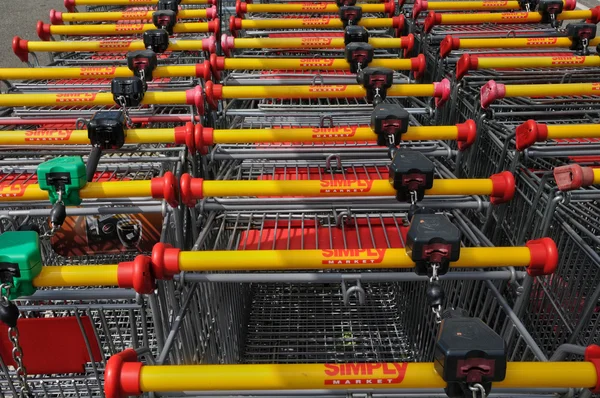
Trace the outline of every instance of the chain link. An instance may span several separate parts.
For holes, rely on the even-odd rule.
[[[431,264],[432,271],[432,275],[429,279],[429,283],[439,282],[438,268],[439,269],[440,268],[439,264],[438,264],[432,263],[434,264]],[[438,305],[431,308],[435,316],[435,320],[436,324],[440,324],[442,320],[441,312],[442,312],[442,305]]]
[[[413,190],[414,191],[410,191],[410,199],[411,205],[416,205],[418,200],[418,194],[417,192]]]
[[[132,120],[129,114],[129,111],[127,106],[125,97],[120,95],[117,99],[119,104],[121,107],[124,113],[125,120],[127,128],[133,128],[134,125]]]
[[[40,234],[40,238],[50,238],[60,229],[61,225],[56,225],[52,224],[50,230],[41,235]],[[57,191],[58,199],[56,203],[57,204],[64,204],[63,199],[63,191],[64,190],[60,189]]]
[[[23,362],[23,354],[19,339],[19,332],[17,327],[8,327],[8,337],[13,347],[12,350],[12,354],[13,360],[16,365],[15,372],[18,378],[20,386],[20,391],[18,395],[21,398],[28,398],[33,396],[30,386],[27,379],[27,372]],[[11,284],[0,284],[0,305],[6,306],[10,304],[10,300],[9,299],[12,286]]]
[[[474,398],[478,398],[478,391],[480,394],[481,398],[485,398],[487,397],[485,389],[481,384],[477,383],[467,386],[472,393],[472,397]]]

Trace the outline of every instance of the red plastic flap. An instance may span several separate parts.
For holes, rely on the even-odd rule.
[[[76,317],[40,318],[18,319],[18,326],[25,368],[29,374],[83,373],[85,364],[91,362],[85,342],[84,336],[87,336],[92,352],[94,363],[102,360],[99,344],[96,338],[90,318],[86,316],[79,317],[84,330],[79,326]],[[3,323],[0,327],[0,357],[9,366],[15,366],[12,356],[12,345],[8,338],[8,329]]]
[[[408,228],[401,226],[402,220],[390,218],[381,219],[376,217],[369,222],[365,220],[356,224],[348,225],[341,227],[317,227],[309,220],[303,223],[299,222],[286,225],[265,225],[264,229],[246,231],[242,232],[238,250],[264,250],[339,249],[402,248]],[[400,228],[402,238],[398,232]]]

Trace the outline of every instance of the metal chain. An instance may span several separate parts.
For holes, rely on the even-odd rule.
[[[28,398],[33,396],[30,386],[27,379],[27,372],[23,362],[23,354],[19,339],[19,332],[17,327],[8,327],[8,337],[13,347],[12,352],[13,361],[16,365],[15,370],[17,376],[19,380],[20,388],[19,397],[24,398]],[[0,305],[6,306],[10,304],[10,300],[9,299],[12,286],[11,284],[0,284]]]
[[[49,238],[51,237],[60,229],[61,225],[56,225],[52,224],[50,230],[40,236],[40,238]],[[63,191],[64,190],[60,189],[57,192],[58,196],[58,200],[57,200],[56,204],[64,204],[63,201]]]
[[[432,271],[432,275],[429,279],[429,283],[439,282],[438,270],[440,266],[438,264],[432,263],[434,264],[431,264]],[[440,324],[442,320],[441,314],[442,310],[441,304],[437,306],[431,308],[435,316],[435,320],[436,324]]]
[[[117,100],[122,109],[124,113],[125,120],[127,128],[133,128],[134,125],[131,118],[130,117],[125,97],[120,95],[117,99]]]
[[[481,384],[477,383],[468,386],[469,390],[471,390],[473,398],[478,398],[478,391],[480,394],[481,398],[485,398],[487,397],[485,389]]]
[[[530,12],[530,4],[528,1],[525,5],[525,10],[526,12]]]
[[[410,199],[411,205],[416,205],[418,200],[418,196],[417,192],[413,190],[409,192],[410,196]]]

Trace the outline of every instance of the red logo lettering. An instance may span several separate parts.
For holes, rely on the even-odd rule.
[[[131,43],[132,42],[122,41],[100,41],[99,44],[99,48],[102,49],[126,49],[130,47]]]
[[[148,11],[123,11],[122,14],[123,18],[142,18],[147,17],[148,13]]]
[[[327,3],[302,3],[301,11],[321,10],[325,10],[327,7]]]
[[[322,264],[329,265],[341,265],[348,264],[346,265],[359,264],[378,264],[382,262],[386,252],[386,249],[332,249],[328,250],[322,250],[322,258],[323,256]]]
[[[64,94],[56,94],[56,103],[78,103],[93,102],[97,95],[96,93],[66,93]]]
[[[407,372],[408,363],[361,363],[363,364],[352,363],[348,364],[324,364],[324,370],[325,376],[324,385],[366,385],[364,386],[379,384],[401,384]]]
[[[320,192],[322,193],[335,194],[346,193],[369,192],[371,189],[373,182],[372,180],[323,180],[319,182],[321,187]]]
[[[584,56],[555,56],[557,57],[552,57],[552,62],[551,60],[552,65],[571,65],[582,64],[586,61]]]
[[[356,133],[356,126],[351,127],[347,127],[325,128],[314,128],[312,131],[312,138],[332,138],[353,137]]]
[[[26,188],[26,184],[22,183],[15,182],[9,181],[5,181],[0,184],[0,198],[7,197],[19,197],[23,196]]]
[[[116,71],[116,67],[82,67],[84,68],[80,68],[80,76],[110,76],[114,75]]]
[[[543,45],[551,45],[557,43],[557,38],[531,38],[527,39],[526,45],[536,46]]]
[[[115,26],[115,31],[120,32],[142,32],[144,27],[144,24],[118,24],[116,25]]]
[[[305,26],[318,26],[327,25],[333,20],[330,18],[306,18],[302,19],[302,25]]]
[[[484,0],[482,3],[483,7],[497,7],[506,6],[508,3],[508,1],[486,1]]]
[[[345,91],[347,86],[345,85],[317,85],[313,86],[309,86],[309,92],[341,92]]]
[[[331,44],[332,40],[332,38],[302,38],[301,41],[301,45],[304,46],[327,46]]]
[[[320,66],[325,67],[333,65],[335,59],[331,58],[320,59],[316,58],[302,58],[304,59],[300,59],[300,66]]]
[[[600,90],[600,83],[592,83],[592,88],[590,88],[594,91]]]
[[[25,142],[46,141],[68,141],[72,134],[72,130],[30,130],[25,132]]]
[[[529,13],[527,12],[511,12],[507,13],[501,13],[501,19],[504,20],[521,20],[526,19]]]

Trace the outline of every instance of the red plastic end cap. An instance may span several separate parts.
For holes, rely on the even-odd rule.
[[[528,148],[536,142],[542,142],[547,140],[548,132],[547,124],[540,124],[535,121],[531,119],[519,125],[516,129],[516,146],[517,150],[522,151]]]
[[[514,177],[512,173],[508,171],[504,171],[493,175],[489,178],[492,180],[492,192],[490,196],[490,202],[493,204],[501,204],[510,201],[514,197],[515,189],[515,181]]]
[[[592,185],[594,181],[594,172],[592,168],[588,167],[582,167],[577,164],[564,166],[555,168],[553,172],[556,183],[560,191],[568,191]]]
[[[51,24],[56,25],[61,25],[63,24],[62,13],[53,9],[51,9],[49,15],[49,17]]]
[[[596,394],[600,393],[600,346],[596,345],[591,345],[586,348],[584,356],[585,361],[591,362],[594,366],[597,374],[597,379],[596,386],[590,389],[592,393]]]
[[[433,27],[440,24],[442,18],[441,14],[437,14],[433,11],[430,11],[425,19],[424,26],[424,31],[425,33],[429,33]]]
[[[600,6],[598,6],[591,8],[590,11],[592,15],[591,17],[584,22],[589,23],[597,24],[600,20]]]
[[[240,1],[242,0],[237,0],[236,3],[236,14],[239,18],[243,18],[245,13],[247,12],[247,3],[243,2]]]
[[[211,66],[209,61],[205,61],[202,63],[197,63],[196,66],[196,77],[200,78],[205,81],[210,80],[212,75],[211,74]]]
[[[121,288],[132,288],[139,294],[152,294],[156,288],[154,279],[151,272],[150,261],[149,257],[142,255],[138,255],[132,262],[122,262],[118,264],[118,286]]]
[[[198,150],[200,154],[204,155],[208,153],[209,146],[214,145],[214,129],[212,128],[204,127],[199,124],[195,127],[197,128],[196,133],[196,143]]]
[[[214,36],[209,36],[211,37],[202,39],[202,50],[205,51],[212,53],[216,52],[216,40]]]
[[[407,58],[414,48],[415,38],[414,40],[414,36],[412,33],[402,37],[400,39],[400,47],[404,49],[404,54],[402,55],[406,58]]]
[[[42,21],[38,21],[37,23],[36,30],[38,36],[41,40],[46,41],[50,41],[51,39],[51,34],[50,29],[51,25],[47,24]]]
[[[64,0],[64,5],[66,9],[70,12],[76,12],[75,4],[75,0]]]
[[[158,199],[164,199],[169,205],[173,207],[177,207],[178,203],[177,195],[178,191],[177,187],[178,187],[176,179],[172,172],[168,171],[162,177],[158,177],[152,178],[151,183],[151,194],[153,198]]]
[[[228,36],[224,33],[221,37],[221,47],[224,53],[227,57],[231,57],[231,50],[234,49],[234,42],[235,38],[232,36]]]
[[[181,249],[173,248],[169,245],[162,243],[158,243],[154,245],[151,256],[151,265],[153,274],[157,280],[170,280],[172,277],[180,272],[179,265],[179,256]]]
[[[476,70],[478,66],[478,57],[467,54],[463,54],[457,62],[456,69],[456,79],[461,80],[466,74],[470,70]]]
[[[199,115],[204,115],[204,101],[203,94],[201,86],[198,85],[192,89],[188,89],[186,92],[186,104],[189,105],[195,106]],[[210,79],[206,83],[210,82]]]
[[[442,41],[440,44],[440,58],[445,58],[449,55],[451,51],[460,49],[460,40],[459,38],[455,38],[449,35],[447,35]]]
[[[207,15],[207,19],[212,19],[216,17],[217,16],[217,12],[216,5],[215,7],[214,5],[209,8],[206,9]]]
[[[139,387],[139,379],[142,363],[138,361],[137,353],[132,349],[127,349],[114,355],[107,361],[104,378],[104,388],[106,398],[120,398],[132,395],[139,395],[142,393]],[[125,364],[136,366],[129,366],[125,372]]]
[[[196,142],[195,137],[194,125],[192,122],[188,122],[183,126],[179,126],[174,128],[174,136],[175,140],[174,140],[176,144],[184,144],[187,146],[190,153],[194,154],[196,150],[195,143]]]
[[[480,90],[480,97],[481,107],[484,109],[488,108],[491,103],[498,99],[504,98],[505,94],[505,88],[504,84],[498,84],[493,80],[489,80]]]
[[[207,4],[211,5],[215,5],[216,7],[217,3],[217,0],[208,0],[208,3]]]
[[[416,20],[421,12],[425,10],[427,10],[427,1],[425,0],[415,0],[414,3],[412,13],[413,20]]]
[[[471,119],[469,119],[463,123],[461,123],[456,125],[457,129],[457,135],[458,147],[460,151],[466,150],[468,148],[475,142],[477,135],[477,127],[475,121]]]
[[[210,59],[210,64],[212,73],[216,80],[219,81],[221,80],[221,75],[220,70],[221,72],[224,68],[224,57],[219,57],[215,54],[211,54]]]
[[[526,246],[530,251],[530,262],[527,268],[527,271],[530,276],[537,276],[550,275],[555,272],[558,264],[558,250],[556,244],[551,238],[546,237],[539,239],[527,241]]]
[[[564,0],[564,4],[563,9],[564,11],[568,11],[575,10],[577,4],[577,0]]]
[[[208,22],[208,31],[213,33],[216,37],[217,36],[220,34],[220,19],[218,18],[216,18],[211,21]]]
[[[237,30],[236,17],[232,15],[229,20],[229,28],[230,32],[233,37],[237,37]]]
[[[394,16],[395,14],[396,9],[395,5],[395,1],[390,1],[386,3],[384,3],[384,11],[390,18]]]
[[[404,29],[405,23],[405,19],[403,15],[399,15],[392,18],[392,26],[395,30],[396,37],[401,37]]]
[[[210,81],[208,81],[205,86],[205,90],[207,102],[212,109],[214,110],[218,109],[218,101],[222,99],[222,85],[218,84],[215,84]]]
[[[440,82],[434,82],[434,93],[436,109],[442,107],[447,101],[450,97],[451,91],[451,85],[449,79],[444,79]]]
[[[411,70],[413,71],[414,79],[419,80],[424,74],[426,66],[426,59],[424,55],[420,53],[417,57],[411,58]]]
[[[196,124],[194,133],[195,139],[195,145],[198,152],[202,155],[206,155],[208,152],[208,146],[213,145],[213,129],[204,127],[200,124]]]
[[[28,62],[29,51],[28,50],[28,41],[20,38],[19,36],[15,36],[13,39],[12,44],[12,48],[15,55],[23,62]]]
[[[180,187],[182,202],[189,207],[195,207],[197,200],[203,199],[203,179],[199,178],[193,178],[188,174],[186,173],[181,176],[180,183]]]

